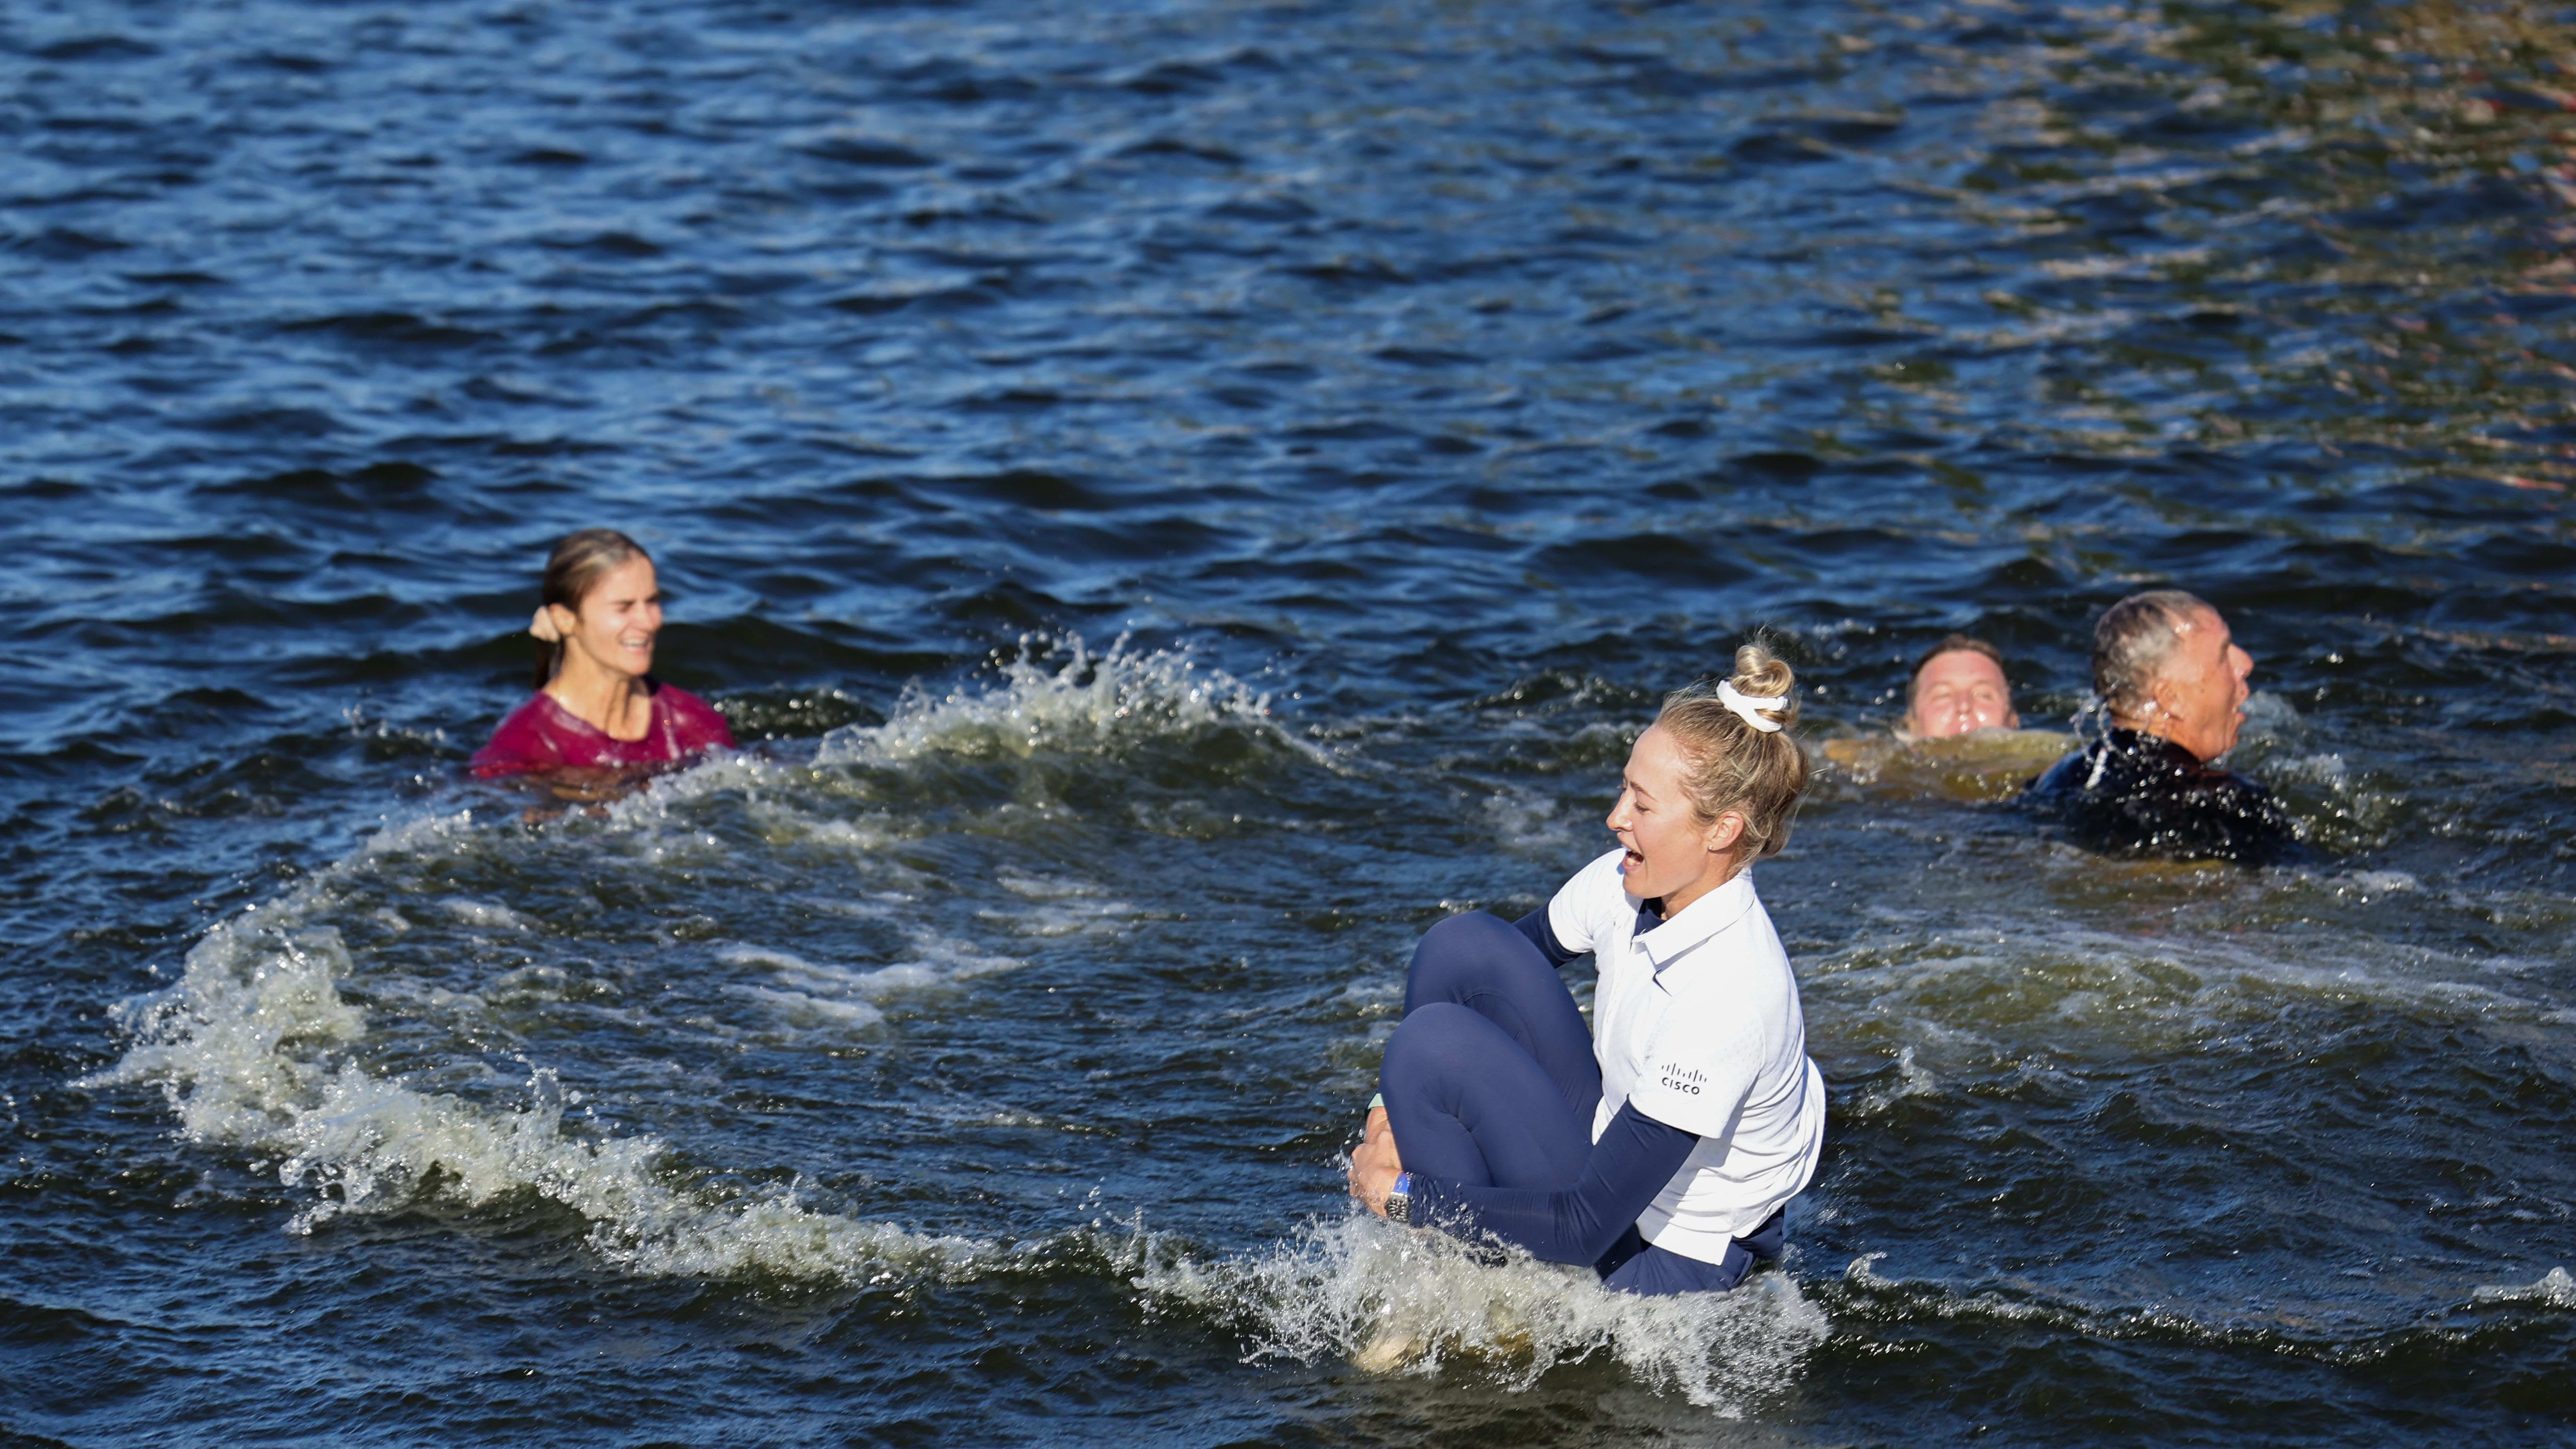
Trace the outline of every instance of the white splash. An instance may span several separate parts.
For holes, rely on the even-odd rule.
[[[2480,1286],[2473,1291],[2473,1301],[2481,1305],[2520,1302],[2535,1303],[2554,1308],[2576,1309],[2576,1277],[2563,1266],[2555,1266],[2530,1285]]]
[[[1900,1049],[1896,1062],[1897,1078],[1893,1083],[1873,1088],[1856,1099],[1849,1110],[1852,1116],[1859,1118],[1875,1116],[1886,1111],[1899,1101],[1912,1097],[1932,1095],[1939,1091],[1938,1079],[1928,1070],[1917,1064],[1915,1046],[1907,1045]]]
[[[1205,1264],[1183,1256],[1148,1262],[1135,1282],[1149,1308],[1180,1307],[1233,1321],[1252,1338],[1247,1359],[1348,1357],[1374,1368],[1430,1377],[1451,1369],[1477,1373],[1511,1390],[1527,1389],[1552,1368],[1605,1354],[1656,1391],[1678,1389],[1692,1402],[1733,1418],[1788,1377],[1829,1332],[1826,1317],[1784,1273],[1762,1272],[1730,1294],[1647,1298],[1607,1291],[1587,1269],[1542,1264],[1516,1252],[1503,1258],[1438,1233],[1397,1228],[1357,1212],[1337,1221],[1316,1222],[1267,1251]]]
[[[306,1233],[340,1215],[390,1211],[429,1196],[476,1207],[523,1191],[562,1204],[591,1221],[591,1245],[610,1263],[647,1274],[725,1275],[756,1272],[858,1284],[902,1276],[973,1274],[995,1264],[998,1250],[974,1240],[924,1234],[807,1209],[791,1193],[711,1201],[667,1168],[657,1139],[571,1131],[562,1121],[567,1095],[551,1070],[533,1070],[524,1106],[497,1107],[376,1077],[362,1063],[367,1021],[336,989],[353,964],[339,933],[315,922],[333,910],[349,877],[386,853],[462,846],[471,818],[461,814],[388,829],[347,859],[283,897],[217,926],[189,952],[181,979],[165,990],[118,1004],[114,1016],[132,1043],[120,1062],[77,1083],[91,1089],[146,1082],[160,1086],[187,1141],[240,1148],[278,1159],[280,1181],[311,1196],[290,1227]]]
[[[2301,717],[2295,706],[2282,696],[2269,690],[2251,693],[2242,708],[2247,728],[2252,737],[2260,738],[2280,732],[2300,722]]]
[[[891,765],[937,753],[974,757],[1028,756],[1042,751],[1107,752],[1133,742],[1220,728],[1246,729],[1322,761],[1318,750],[1289,734],[1270,715],[1270,698],[1219,669],[1199,665],[1182,650],[1134,651],[1125,633],[1095,658],[1082,637],[1021,636],[1017,656],[1002,664],[998,686],[935,695],[917,683],[906,688],[885,724],[841,727],[824,737],[815,763]],[[1051,671],[1038,661],[1060,655],[1063,661]]]

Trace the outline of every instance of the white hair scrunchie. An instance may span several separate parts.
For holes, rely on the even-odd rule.
[[[541,605],[535,612],[528,630],[531,635],[541,642],[552,644],[561,642],[563,635],[551,617],[550,606]]]
[[[1783,728],[1783,722],[1764,716],[1762,710],[1786,711],[1792,702],[1787,696],[1756,697],[1747,695],[1737,690],[1730,681],[1721,681],[1717,691],[1719,700],[1748,725],[1763,733],[1775,733]]]

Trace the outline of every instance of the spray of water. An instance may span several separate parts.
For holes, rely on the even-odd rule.
[[[128,1047],[120,1061],[80,1083],[95,1090],[145,1083],[161,1090],[185,1140],[267,1161],[304,1203],[290,1226],[308,1234],[338,1217],[392,1211],[429,1198],[474,1207],[532,1194],[581,1214],[603,1259],[641,1274],[763,1274],[808,1281],[873,1283],[887,1276],[974,1275],[1023,1258],[1028,1251],[856,1220],[802,1206],[794,1191],[716,1191],[654,1136],[611,1134],[565,1118],[569,1092],[553,1068],[534,1064],[515,1100],[473,1100],[370,1070],[370,1050],[388,1039],[340,989],[363,971],[338,927],[360,921],[399,934],[412,923],[383,902],[388,863],[488,851],[497,828],[466,811],[395,825],[294,890],[215,927],[191,950],[177,983],[114,1009]],[[1081,640],[1026,639],[994,688],[936,696],[914,687],[883,726],[828,736],[816,761],[894,766],[923,757],[1146,748],[1210,730],[1233,730],[1312,754],[1269,718],[1267,697],[1174,651],[1133,652],[1124,637],[1095,657]],[[807,809],[832,778],[749,753],[723,753],[598,810],[569,813],[537,829],[545,849],[621,851],[644,868],[678,868],[738,849],[700,822],[704,801],[733,797],[777,844],[867,851],[908,831],[901,819],[822,819]],[[891,994],[950,987],[1018,964],[922,926],[904,959],[856,969],[771,947],[737,943],[717,958],[753,978],[738,986],[790,1023],[841,1031],[877,1025]],[[1005,888],[1044,904],[1049,929],[1069,934],[1128,913],[1080,884],[1015,877]],[[508,902],[450,897],[423,902],[431,913],[479,930],[524,931],[530,922]],[[401,994],[374,991],[380,1011]]]
[[[752,1274],[871,1283],[897,1270],[908,1275],[970,1273],[994,1260],[991,1245],[818,1212],[796,1203],[793,1192],[726,1201],[696,1192],[656,1138],[578,1132],[563,1121],[567,1095],[551,1069],[534,1069],[520,1106],[492,1106],[374,1076],[360,1061],[368,1032],[365,1016],[337,988],[355,965],[332,920],[353,880],[390,852],[467,848],[473,835],[470,813],[398,826],[295,891],[217,926],[189,952],[181,979],[165,990],[119,1004],[114,1015],[131,1042],[121,1061],[79,1083],[92,1089],[147,1082],[160,1088],[188,1142],[237,1149],[276,1162],[279,1180],[305,1197],[290,1230],[307,1234],[338,1216],[393,1211],[430,1197],[473,1208],[526,1193],[566,1206],[592,1223],[590,1242],[607,1261],[647,1274]]]
[[[1025,757],[1042,752],[1119,753],[1149,742],[1158,744],[1208,731],[1237,730],[1325,763],[1320,750],[1284,729],[1270,714],[1270,697],[1221,670],[1198,664],[1183,650],[1137,651],[1125,633],[1096,656],[1080,636],[1025,635],[999,665],[996,687],[935,693],[917,684],[908,687],[883,725],[842,727],[824,738],[815,763],[885,766],[931,754],[984,758]]]
[[[568,1110],[582,1099],[551,1067],[530,1062],[524,1085],[470,1101],[375,1066],[403,1021],[370,1024],[367,1013],[409,1009],[348,946],[361,924],[408,937],[414,928],[384,898],[428,864],[463,862],[521,828],[460,813],[394,827],[288,894],[215,927],[194,947],[176,984],[116,1008],[127,1052],[84,1086],[153,1085],[164,1095],[185,1140],[269,1163],[301,1202],[293,1231],[436,1200],[470,1208],[535,1198],[578,1213],[600,1261],[633,1273],[867,1285],[1073,1268],[1129,1278],[1149,1312],[1187,1312],[1239,1328],[1252,1358],[1351,1357],[1386,1372],[1471,1374],[1521,1389],[1559,1365],[1607,1358],[1647,1383],[1732,1415],[1788,1375],[1826,1333],[1824,1317],[1783,1273],[1765,1273],[1731,1296],[1651,1301],[1605,1292],[1589,1274],[1356,1218],[1311,1224],[1268,1248],[1220,1259],[1120,1224],[1014,1244],[929,1234],[807,1207],[793,1189],[741,1189],[734,1175],[691,1166],[657,1137],[602,1131]],[[926,756],[983,757],[1137,749],[1217,729],[1314,754],[1270,719],[1263,695],[1171,652],[1134,653],[1123,639],[1095,657],[1077,640],[1024,650],[983,693],[911,691],[883,726],[835,732],[816,761],[895,769]],[[824,820],[809,809],[831,774],[737,753],[661,779],[636,796],[536,828],[539,849],[616,851],[644,868],[690,869],[738,845],[706,829],[702,802],[725,796],[784,849],[817,845],[862,853],[909,828],[902,819]],[[828,1029],[881,1028],[891,993],[956,988],[1017,963],[923,928],[894,963],[860,968],[774,946],[736,941],[713,952],[744,990]],[[1015,874],[1000,881],[1052,933],[1084,931],[1133,911],[1078,881]],[[440,895],[411,913],[496,933],[540,929],[510,901]],[[848,908],[903,919],[900,902],[867,897]],[[354,976],[367,985],[364,1009],[341,989]]]
[[[2473,1301],[2481,1305],[2508,1304],[2533,1304],[2559,1309],[2576,1310],[2576,1277],[2563,1266],[2554,1266],[2533,1283],[2527,1285],[2483,1286],[2474,1290]]]
[[[1346,1358],[1376,1371],[1418,1375],[1473,1373],[1511,1390],[1526,1389],[1553,1368],[1598,1357],[1615,1361],[1641,1381],[1733,1418],[1789,1376],[1829,1332],[1826,1318],[1785,1273],[1760,1273],[1731,1294],[1649,1298],[1606,1291],[1589,1270],[1539,1263],[1515,1251],[1397,1227],[1356,1212],[1344,1218],[1313,1222],[1268,1249],[1210,1262],[1183,1255],[1149,1257],[1136,1283],[1150,1308],[1185,1309],[1227,1322],[1248,1338],[1248,1360]]]

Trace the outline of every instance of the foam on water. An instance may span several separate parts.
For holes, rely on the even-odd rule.
[[[519,912],[501,904],[463,899],[448,899],[437,904],[452,918],[469,925],[498,930],[525,930],[530,924]]]
[[[2286,731],[2299,724],[2302,718],[2295,706],[2280,694],[2266,690],[2251,692],[2242,708],[2245,719],[2242,735],[2249,741],[2268,737]]]
[[[746,985],[747,994],[771,1004],[794,1026],[862,1027],[883,1021],[886,1001],[899,994],[940,988],[1021,965],[1016,958],[984,954],[966,944],[922,928],[911,931],[913,958],[864,970],[811,961],[793,952],[754,945],[734,945],[720,951],[717,959],[726,964],[770,972],[776,986]]]
[[[1243,730],[1325,764],[1322,752],[1282,728],[1270,715],[1270,697],[1220,669],[1198,664],[1182,649],[1136,651],[1124,633],[1096,658],[1081,636],[1022,635],[1014,656],[999,662],[1000,683],[990,688],[934,694],[916,682],[906,688],[887,720],[878,726],[845,726],[827,734],[817,752],[816,764],[890,765],[936,753],[974,757],[1025,757],[1044,751],[1113,753],[1149,741],[1219,729]],[[1043,661],[1060,657],[1051,670]]]
[[[2477,1304],[2527,1303],[2562,1309],[2576,1310],[2576,1277],[2563,1266],[2555,1266],[2530,1285],[2482,1286],[2474,1290],[2473,1299]]]
[[[1563,850],[1579,838],[1580,828],[1552,798],[1522,788],[1495,791],[1482,802],[1481,815],[1498,844],[1515,851],[1534,854]],[[1593,823],[1587,819],[1580,824],[1587,827]]]
[[[2257,1343],[2285,1351],[2332,1349],[2333,1343],[2297,1339],[2269,1329],[2220,1327],[2167,1308],[2099,1309],[2077,1301],[2023,1290],[2012,1294],[1991,1290],[1965,1291],[1934,1282],[1886,1277],[1875,1271],[1885,1253],[1867,1253],[1848,1263],[1840,1285],[1874,1316],[1910,1322],[1934,1319],[2046,1325],[2094,1339],[2113,1340],[2146,1336]]]
[[[786,1026],[801,1029],[851,1029],[875,1025],[884,1020],[884,1010],[870,1003],[783,989],[753,985],[742,988],[744,993],[770,1007]]]
[[[389,854],[471,846],[470,812],[392,827],[291,893],[218,925],[189,952],[181,979],[165,990],[118,1004],[115,1018],[132,1041],[121,1061],[79,1083],[92,1089],[144,1082],[160,1086],[187,1140],[277,1158],[280,1182],[309,1196],[289,1226],[306,1234],[339,1215],[391,1211],[430,1197],[474,1208],[526,1192],[562,1205],[591,1222],[590,1243],[606,1261],[639,1273],[725,1276],[751,1273],[850,1283],[981,1271],[995,1260],[992,1245],[816,1211],[798,1204],[792,1191],[729,1200],[694,1191],[657,1138],[579,1131],[563,1121],[568,1094],[551,1068],[532,1067],[522,1105],[492,1106],[378,1077],[361,1063],[368,1021],[337,989],[355,965],[340,933],[327,924],[356,877]],[[931,941],[926,959],[847,978],[855,995],[951,980],[1010,963]],[[829,979],[834,973],[775,951],[760,959]],[[815,1002],[852,1020],[878,1009],[867,1001]]]
[[[1528,1389],[1553,1368],[1604,1355],[1657,1391],[1678,1390],[1692,1402],[1733,1418],[1788,1378],[1830,1331],[1826,1316],[1784,1272],[1761,1272],[1731,1294],[1649,1298],[1606,1291],[1588,1269],[1540,1263],[1516,1251],[1494,1252],[1438,1233],[1394,1227],[1356,1210],[1339,1220],[1317,1220],[1266,1250],[1205,1263],[1185,1255],[1149,1257],[1135,1282],[1147,1304],[1216,1316],[1248,1335],[1247,1359],[1384,1358],[1387,1366],[1425,1378],[1449,1371],[1473,1373],[1512,1390]]]
[[[1883,1114],[1896,1103],[1907,1098],[1934,1095],[1941,1089],[1934,1074],[1918,1065],[1914,1045],[1901,1047],[1895,1062],[1895,1081],[1876,1087],[1855,1098],[1845,1110],[1846,1117],[1857,1119]]]
[[[2285,1005],[2324,1000],[2373,1000],[2421,1019],[2469,1023],[2540,1020],[2552,1009],[2549,1000],[2499,989],[2484,962],[2418,946],[2360,939],[2303,941],[2299,954],[2284,953],[2272,940],[2233,931],[2181,930],[2145,937],[2041,919],[2000,922],[1993,930],[1926,937],[1905,932],[1801,962],[1801,979],[1810,998],[1845,1016],[1856,1011],[1895,1025],[1928,1049],[1949,1041],[1987,1047],[2031,1028],[2081,1024],[2100,1029],[2121,1051],[2186,1046],[2208,1030],[2277,1019]],[[1994,983],[2011,983],[2010,997],[1992,995]]]
[[[2355,1325],[2339,1333],[2323,1326],[2314,1315],[2281,1316],[2241,1307],[2216,1318],[2169,1304],[2103,1306],[2022,1286],[2011,1291],[1959,1289],[1931,1281],[1885,1277],[1876,1271],[1884,1253],[1867,1253],[1850,1261],[1840,1286],[1853,1295],[1852,1306],[1874,1317],[1909,1322],[1935,1319],[2042,1325],[2098,1340],[2165,1339],[2250,1347],[2270,1353],[2348,1363],[2380,1359],[2397,1340],[2384,1325]],[[2576,1278],[2563,1267],[2554,1267],[2531,1284],[2475,1287],[2469,1303],[2476,1307],[2528,1305],[2552,1309],[2576,1309]]]
[[[975,913],[978,920],[991,922],[1019,935],[1040,938],[1068,937],[1109,928],[1138,916],[1138,908],[1127,902],[1106,897],[1098,887],[1076,880],[1015,874],[1005,871],[993,882],[1020,899],[1021,904],[983,907]]]

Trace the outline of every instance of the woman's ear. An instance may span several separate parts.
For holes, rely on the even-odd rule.
[[[1743,835],[1745,821],[1740,813],[1730,811],[1723,814],[1710,826],[1705,838],[1706,849],[1713,854],[1724,854],[1731,850]]]
[[[557,628],[559,638],[569,639],[577,630],[579,622],[577,611],[559,602],[546,605],[547,614]]]

